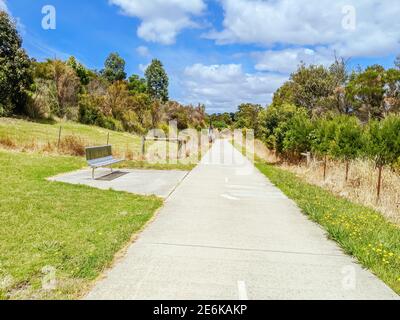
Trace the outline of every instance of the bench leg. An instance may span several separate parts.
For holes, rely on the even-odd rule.
[[[94,181],[94,176],[95,168],[92,168],[92,178]]]

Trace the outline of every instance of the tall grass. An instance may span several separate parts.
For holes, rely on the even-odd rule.
[[[329,161],[327,166],[326,179],[323,179],[323,164],[317,161],[312,161],[309,166],[304,163],[295,165],[287,163],[281,164],[281,168],[292,172],[309,183],[319,186],[336,194],[360,204],[365,205],[380,211],[389,219],[393,222],[400,224],[400,176],[395,172],[386,167],[383,171],[382,188],[381,196],[377,202],[376,191],[378,172],[373,162],[362,160],[357,160],[350,163],[348,182],[345,178],[346,172],[346,164],[336,161]]]
[[[383,169],[382,192],[378,202],[376,192],[378,176],[378,171],[375,165],[372,161],[358,159],[349,163],[348,179],[346,182],[346,163],[338,161],[328,160],[325,180],[324,177],[324,161],[319,161],[313,158],[308,165],[305,156],[304,161],[293,163],[285,161],[276,156],[274,152],[270,150],[260,141],[256,139],[255,148],[255,154],[257,158],[267,163],[277,165],[284,170],[292,172],[305,181],[309,183],[323,188],[330,191],[335,194],[350,200],[356,203],[370,207],[379,211],[390,221],[400,225],[400,175],[396,172],[387,168]]]
[[[332,239],[339,243],[342,248],[349,254],[357,258],[361,264],[372,271],[398,293],[400,293],[400,228],[389,221],[375,210],[349,201],[317,186],[309,184],[294,174],[276,166],[268,165],[264,163],[258,163],[256,167],[289,197],[295,201],[305,214],[325,228]]]

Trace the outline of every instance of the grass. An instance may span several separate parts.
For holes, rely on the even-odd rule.
[[[155,197],[138,196],[120,192],[100,190],[84,186],[70,185],[44,180],[48,177],[80,168],[85,164],[83,160],[75,157],[53,156],[0,151],[0,254],[0,299],[71,299],[80,297],[101,272],[111,264],[116,253],[126,245],[134,234],[141,230],[162,204],[161,200]],[[44,290],[41,285],[45,275],[44,270],[49,266],[56,271],[57,286],[55,290]]]
[[[81,140],[87,145],[106,145],[108,133],[109,135],[109,142],[118,153],[122,154],[128,150],[135,154],[139,154],[141,149],[141,137],[127,133],[113,131],[94,126],[85,125],[70,121],[58,123],[41,123],[12,118],[0,118],[0,140],[10,143],[10,142],[17,146],[26,147],[36,146],[39,147],[57,143],[58,139],[60,126],[62,127],[61,137],[75,136]]]
[[[374,273],[400,295],[400,227],[388,221],[379,213],[371,208],[356,204],[325,190],[320,187],[309,184],[297,177],[293,173],[261,162],[256,164],[259,170],[289,197],[294,200],[297,204],[309,218],[323,226],[327,231],[331,239],[339,243],[345,252],[357,258],[360,263]]]
[[[389,168],[384,168],[382,175],[382,190],[380,199],[377,202],[377,185],[378,171],[374,163],[370,161],[362,159],[358,159],[350,163],[349,177],[347,182],[345,179],[346,166],[344,162],[329,160],[326,172],[326,179],[323,178],[323,163],[316,161],[311,161],[309,165],[303,163],[297,164],[283,163],[279,166],[284,169],[292,172],[306,181],[311,184],[319,186],[338,195],[345,197],[352,201],[372,208],[382,213],[386,218],[395,223],[400,225],[400,196],[398,189],[400,182],[400,177],[399,172],[394,171]]]
[[[58,154],[78,156],[83,157],[85,152],[85,147],[91,145],[103,145],[107,143],[107,138],[109,133],[109,142],[113,147],[113,152],[116,157],[128,159],[116,167],[121,168],[168,170],[192,170],[196,165],[197,153],[193,152],[186,157],[181,159],[176,163],[151,163],[144,160],[141,154],[142,144],[140,137],[132,134],[112,131],[94,126],[89,126],[73,122],[49,123],[45,123],[33,122],[20,119],[8,118],[0,118],[0,147],[7,150],[16,150],[28,152],[51,154],[58,155]],[[165,147],[163,143],[153,142],[146,142],[146,149],[156,154],[161,153]],[[60,144],[58,146],[58,138],[60,126],[62,127]]]

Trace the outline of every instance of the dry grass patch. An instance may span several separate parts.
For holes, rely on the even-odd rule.
[[[15,141],[8,137],[0,137],[0,145],[3,147],[7,148],[12,149],[16,148],[17,145],[16,145]]]
[[[80,156],[84,156],[85,154],[85,146],[87,145],[84,140],[78,137],[71,135],[65,137],[60,141],[60,145],[59,152],[67,155]]]
[[[349,178],[346,183],[345,178],[346,169],[344,163],[328,161],[326,180],[323,179],[323,164],[317,161],[312,161],[310,165],[302,164],[301,165],[281,164],[281,168],[292,172],[309,183],[322,187],[336,194],[349,199],[360,204],[366,205],[380,211],[389,219],[393,222],[400,224],[400,176],[396,173],[387,168],[383,172],[383,180],[381,198],[377,201],[376,189],[378,176],[378,171],[372,162],[360,160],[358,160],[351,163],[349,171]]]

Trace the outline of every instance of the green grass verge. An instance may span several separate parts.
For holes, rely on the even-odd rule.
[[[90,126],[70,121],[59,123],[41,123],[12,118],[0,118],[0,138],[9,138],[19,145],[29,144],[33,142],[40,145],[57,142],[59,134],[59,128],[62,127],[62,137],[70,135],[76,136],[80,138],[88,145],[103,145],[107,143],[107,137],[109,133],[109,143],[113,145],[113,149],[122,153],[127,150],[139,154],[141,149],[141,137],[127,133],[113,131],[95,126]]]
[[[139,136],[126,133],[113,131],[94,126],[90,126],[70,121],[59,123],[42,123],[12,118],[0,118],[0,139],[10,138],[19,148],[33,143],[36,145],[45,145],[48,143],[56,143],[58,139],[60,125],[62,128],[62,137],[69,136],[74,136],[78,137],[84,142],[86,146],[106,144],[109,133],[109,143],[113,145],[113,150],[120,154],[124,154],[128,151],[137,157],[141,154],[142,142]],[[190,171],[197,165],[188,163],[190,159],[179,159],[178,163],[162,164],[152,164],[146,161],[128,160],[115,167],[118,168],[147,169],[164,170],[183,170]],[[153,144],[153,142],[147,142],[147,148]],[[196,155],[192,155],[191,158],[196,158]],[[37,152],[40,150],[31,150]]]
[[[370,270],[392,288],[395,292],[400,293],[400,227],[389,222],[379,213],[369,208],[356,204],[335,195],[319,187],[307,183],[291,173],[271,165],[257,162],[256,167],[290,198],[294,200],[297,204],[309,218],[323,226],[327,231],[331,239],[339,243],[345,252],[355,257],[362,265]]]
[[[80,168],[86,164],[82,159],[72,157],[50,156],[0,151],[0,278],[0,299],[42,298],[47,299],[71,299],[79,297],[99,274],[111,263],[116,253],[126,245],[134,234],[140,230],[162,204],[161,200],[155,197],[138,196],[121,192],[99,190],[94,188],[46,181],[48,177]],[[42,290],[42,282],[46,265],[55,268],[56,272],[57,285],[55,290]]]

